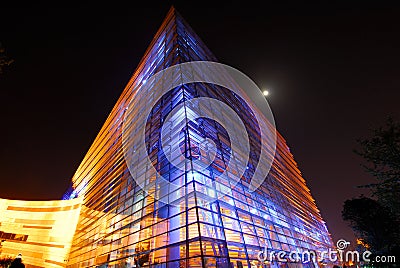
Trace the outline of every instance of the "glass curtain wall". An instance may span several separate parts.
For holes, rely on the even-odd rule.
[[[332,241],[308,188],[284,139],[278,133],[276,155],[271,171],[259,189],[251,194],[248,190],[248,183],[258,159],[260,135],[254,116],[244,100],[227,89],[220,86],[204,83],[185,84],[171,90],[155,103],[146,124],[146,149],[154,169],[141,168],[130,174],[125,161],[122,143],[122,124],[128,104],[134,105],[134,113],[140,113],[146,105],[154,101],[154,92],[148,91],[145,99],[130,103],[140,85],[144,84],[154,74],[170,66],[189,61],[217,61],[200,39],[175,10],[171,9],[151,43],[138,67],[75,174],[70,191],[66,193],[65,198],[83,197],[83,204],[67,267],[249,267],[260,263],[257,259],[257,253],[266,247],[271,250],[319,250],[332,246]],[[200,160],[211,164],[201,172],[189,164],[183,171],[177,169],[168,161],[166,149],[161,148],[160,133],[164,120],[174,108],[188,100],[198,97],[208,97],[221,100],[239,113],[249,135],[250,146],[252,150],[245,174],[237,183],[237,174],[234,168],[224,177],[218,177],[226,168],[230,158],[230,139],[223,127],[214,121],[203,118],[188,120],[183,128],[176,131],[170,138],[179,144],[181,159]],[[160,186],[160,174],[180,187],[173,192]],[[211,139],[216,147],[216,156],[207,154],[207,145],[201,142],[206,137]],[[148,186],[145,191],[133,180],[132,175],[145,177]],[[297,266],[290,263],[273,261],[265,264],[272,267]],[[191,108],[184,108],[173,116],[186,118]],[[304,267],[315,267],[315,263],[300,264]]]

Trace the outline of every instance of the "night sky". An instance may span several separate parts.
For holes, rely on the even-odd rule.
[[[352,232],[341,219],[342,203],[347,199],[363,193],[356,186],[370,182],[371,178],[360,167],[362,159],[353,153],[358,138],[368,137],[370,129],[383,125],[388,115],[400,120],[400,11],[399,6],[368,4],[361,2],[326,4],[281,4],[277,1],[269,1],[263,6],[252,4],[230,4],[215,6],[215,1],[210,3],[198,2],[193,6],[187,3],[173,3],[176,8],[221,62],[239,69],[250,77],[262,88],[268,88],[270,92],[268,99],[275,117],[277,127],[286,139],[334,239],[352,238]],[[35,200],[60,199],[67,188],[74,173],[121,93],[165,16],[172,3],[166,1],[159,4],[153,1],[146,7],[135,6],[133,0],[130,5],[114,4],[57,8],[35,5],[18,8],[1,8],[0,23],[0,41],[15,61],[0,77],[0,113],[2,121],[0,135],[0,198],[27,199]]]

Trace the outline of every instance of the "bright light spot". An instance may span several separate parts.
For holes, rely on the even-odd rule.
[[[217,197],[216,196],[216,194],[214,190],[213,189],[209,189],[208,187],[208,196],[212,197],[213,198]]]
[[[258,214],[257,211],[258,213],[257,209],[253,208],[252,208],[250,212],[253,214]]]
[[[264,90],[263,93],[264,96],[268,96],[269,95],[269,91],[268,90]]]
[[[141,82],[144,84],[146,84],[147,80],[145,79]]]

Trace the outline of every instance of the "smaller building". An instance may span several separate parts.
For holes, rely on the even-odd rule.
[[[1,243],[0,254],[0,258],[8,256],[14,257],[21,253],[24,262],[27,268],[46,267],[65,267],[68,260],[68,256],[71,246],[72,240],[78,221],[80,213],[82,198],[75,198],[77,199],[50,201],[28,201],[0,199],[0,239]]]

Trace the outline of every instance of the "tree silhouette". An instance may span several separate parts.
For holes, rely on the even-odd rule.
[[[384,126],[374,130],[370,138],[358,140],[361,148],[354,152],[364,159],[363,168],[375,178],[375,182],[371,184],[360,186],[371,190],[371,198],[363,196],[345,201],[342,213],[342,218],[349,223],[350,226],[359,238],[370,246],[371,250],[374,254],[389,255],[397,255],[396,258],[400,257],[400,181],[400,123],[396,122],[390,117]]]
[[[354,199],[345,201],[344,208],[342,212],[343,219],[349,222],[352,228],[369,246],[375,253],[385,254],[394,250],[396,245],[397,239],[394,233],[398,227],[398,223],[394,217],[387,208],[386,208],[377,201],[373,199],[364,197]]]
[[[400,122],[395,122],[392,118],[388,118],[386,125],[373,131],[373,135],[371,138],[358,141],[361,146],[361,150],[354,151],[359,155],[364,158],[366,163],[363,166],[367,172],[371,174],[376,179],[376,183],[360,186],[371,189],[373,197],[377,198],[378,201],[387,208],[399,219],[400,217]]]

